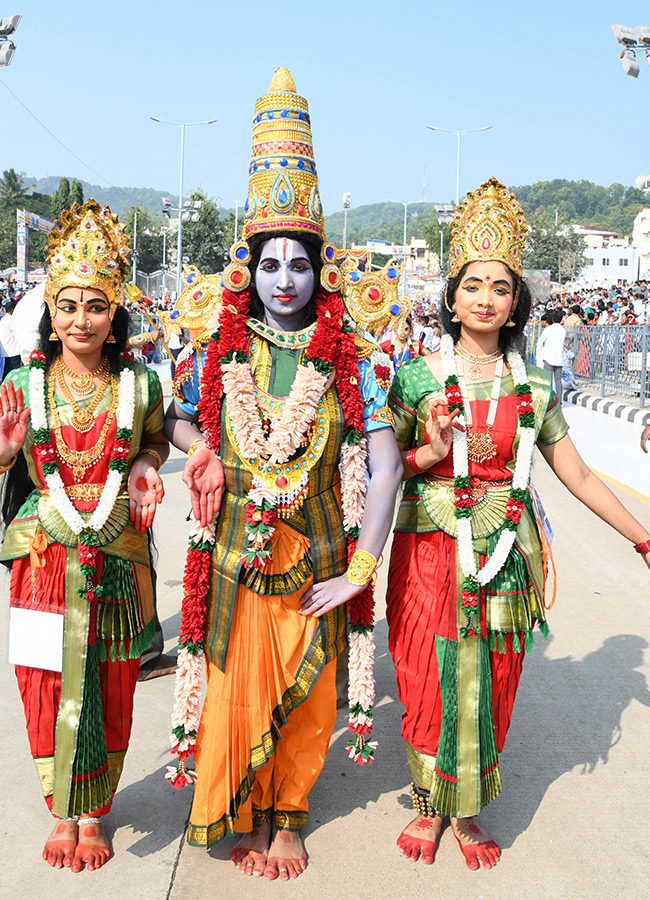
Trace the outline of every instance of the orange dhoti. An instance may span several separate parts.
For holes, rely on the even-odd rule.
[[[288,594],[258,594],[241,584],[237,587],[224,673],[213,663],[207,662],[208,687],[198,732],[195,759],[198,773],[188,835],[189,843],[208,847],[229,834],[247,832],[266,818],[282,829],[297,830],[306,822],[308,807],[307,797],[323,766],[336,718],[336,659],[328,661],[322,650],[322,624],[315,618],[298,614],[303,595],[313,581],[310,576],[300,589]],[[279,520],[273,536],[273,559],[267,574],[290,572],[309,554],[309,539]]]

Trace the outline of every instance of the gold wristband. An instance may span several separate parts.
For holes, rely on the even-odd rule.
[[[373,555],[368,552],[356,549],[350,560],[346,574],[347,581],[356,586],[366,586],[371,579],[377,565],[377,561]]]
[[[196,450],[199,443],[204,443],[208,449],[210,449],[208,443],[206,439],[201,437],[193,441],[188,451],[188,458],[191,457]]]
[[[157,462],[156,471],[159,471],[163,463],[163,460],[160,454],[156,450],[149,448],[140,450],[141,454],[147,453],[154,458]]]
[[[17,458],[17,453],[10,461],[7,465],[0,465],[0,475],[5,473],[13,467],[16,462]]]

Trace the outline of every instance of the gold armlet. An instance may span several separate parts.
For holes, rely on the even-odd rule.
[[[356,586],[365,586],[373,577],[377,565],[377,561],[373,555],[365,551],[356,549],[350,560],[346,574],[347,581]]]
[[[160,454],[156,450],[149,448],[144,448],[139,452],[142,454],[148,454],[155,459],[156,463],[156,471],[160,471],[159,470],[163,464],[163,460]]]

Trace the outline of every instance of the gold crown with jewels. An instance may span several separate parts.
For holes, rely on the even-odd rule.
[[[252,151],[249,169],[249,187],[244,209],[243,239],[247,240],[254,234],[286,230],[312,234],[324,240],[324,225],[311,132],[311,123],[307,101],[297,93],[294,81],[288,69],[279,67],[275,72],[268,93],[256,101],[253,123]]]
[[[448,277],[455,277],[465,264],[478,261],[499,261],[505,264],[519,277],[522,273],[522,257],[526,242],[527,227],[522,209],[514,194],[493,177],[468,193],[458,206],[451,224],[452,238],[449,252]]]
[[[82,206],[76,203],[56,221],[49,236],[48,251],[48,275],[44,296],[53,317],[55,310],[56,298],[61,289],[67,287],[90,288],[102,291],[109,301],[112,315],[116,306],[124,303],[124,282],[130,251],[125,227],[111,211],[108,206],[100,206],[94,199],[90,199]]]

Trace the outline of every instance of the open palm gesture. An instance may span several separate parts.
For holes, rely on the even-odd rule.
[[[24,400],[22,388],[15,390],[13,382],[10,381],[0,387],[0,461],[8,462],[19,452],[25,442],[27,421],[29,416],[30,409],[24,406]]]

